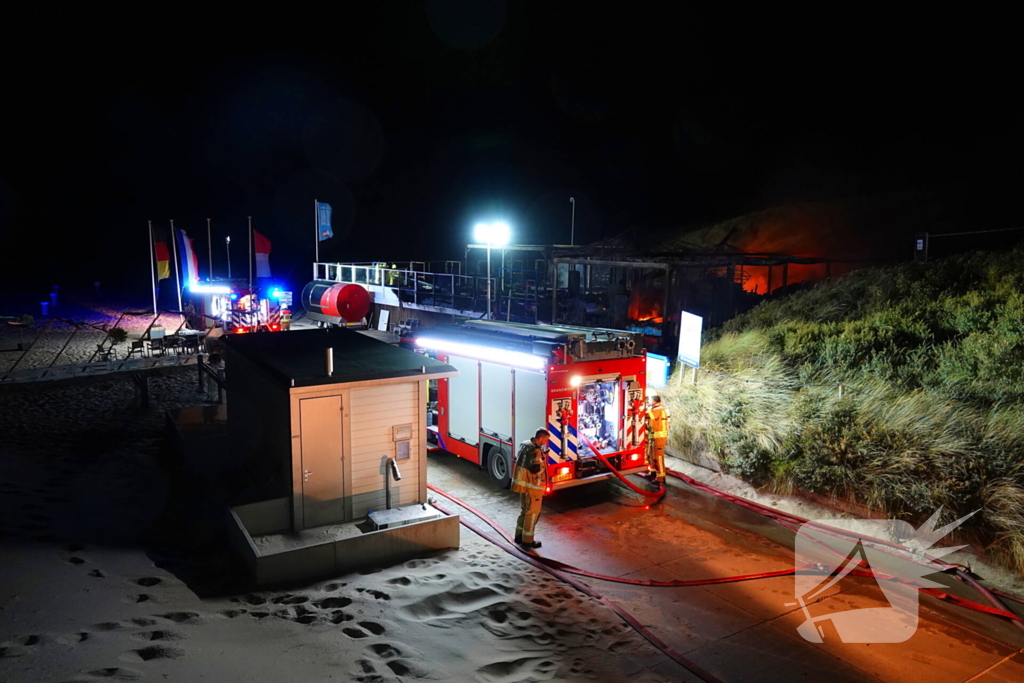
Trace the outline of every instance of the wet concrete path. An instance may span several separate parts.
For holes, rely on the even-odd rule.
[[[827,625],[823,644],[807,642],[796,630],[807,617],[796,602],[793,576],[736,583],[682,588],[641,587],[584,578],[587,583],[621,605],[671,647],[725,681],[862,681],[997,682],[1024,681],[1024,634],[1004,620],[959,608],[922,594],[916,631],[902,643],[844,643]],[[788,569],[794,566],[794,533],[761,515],[672,481],[668,495],[660,504],[649,506],[610,484],[601,483],[565,490],[546,498],[537,536],[545,544],[537,553],[589,571],[620,577],[656,580],[713,578]],[[519,511],[518,497],[507,490],[498,490],[477,466],[447,453],[431,454],[428,472],[429,482],[488,514],[511,533]],[[816,596],[807,607],[815,617],[851,610],[891,606],[874,580],[847,577]],[[950,577],[932,574],[927,578],[947,584],[949,592],[983,603],[979,594]],[[670,660],[662,673],[681,680],[698,680]],[[902,610],[901,628],[914,629],[915,625]],[[906,577],[895,559],[885,570]],[[891,627],[884,612],[879,614],[879,622]]]

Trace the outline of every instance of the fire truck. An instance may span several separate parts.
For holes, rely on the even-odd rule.
[[[280,331],[287,326],[287,321],[290,317],[291,293],[276,287],[266,288],[262,290],[250,289],[243,281],[218,281],[193,283],[186,288],[187,300],[186,311],[191,325],[196,329],[209,329],[216,325],[220,327],[227,333],[235,334],[262,331]]]
[[[439,380],[429,400],[428,439],[434,449],[445,450],[481,466],[499,487],[509,486],[518,445],[543,427],[551,433],[547,455],[549,491],[600,481],[615,476],[595,454],[595,449],[623,474],[646,472],[646,357],[640,334],[617,330],[473,320],[454,325],[443,325],[417,331],[403,342],[460,370],[458,377]]]

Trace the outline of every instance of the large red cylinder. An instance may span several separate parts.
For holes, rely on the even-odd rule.
[[[333,317],[337,317],[349,322],[356,322],[364,318],[369,313],[372,302],[371,294],[363,287],[357,284],[334,283],[327,281],[313,281],[304,288],[302,302],[307,311]]]

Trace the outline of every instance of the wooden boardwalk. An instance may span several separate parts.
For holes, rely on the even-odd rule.
[[[126,373],[135,373],[163,368],[196,365],[199,355],[164,355],[166,356],[58,365],[50,367],[30,368],[18,369],[0,374],[0,385],[9,384],[16,384]]]

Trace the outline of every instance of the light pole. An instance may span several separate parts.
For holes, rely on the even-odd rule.
[[[226,236],[225,239],[226,243],[228,278],[230,280],[232,276],[231,275],[230,246],[230,242],[231,240],[230,236]]]
[[[492,319],[491,312],[492,283],[491,274],[491,247],[496,246],[505,246],[510,240],[510,228],[507,223],[498,221],[490,223],[478,223],[474,229],[474,238],[477,242],[486,244],[487,254],[487,319]]]
[[[574,246],[574,223],[575,201],[571,196],[569,200],[572,205],[571,233],[571,246]]]

